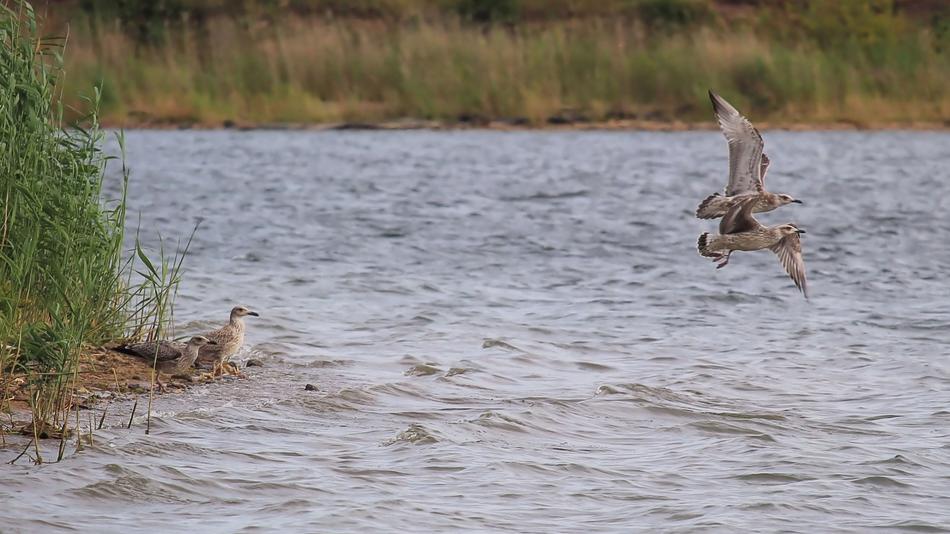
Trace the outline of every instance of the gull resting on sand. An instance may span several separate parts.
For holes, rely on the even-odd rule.
[[[204,336],[197,335],[192,337],[185,343],[168,340],[153,341],[136,343],[120,346],[114,350],[142,358],[147,362],[154,362],[156,370],[170,375],[183,374],[189,374],[198,357],[199,350],[203,347],[217,344]],[[165,385],[157,379],[157,383],[162,391],[165,391]]]
[[[258,317],[259,314],[243,306],[236,306],[231,310],[228,324],[216,330],[203,334],[207,338],[216,342],[216,345],[206,345],[200,349],[197,364],[204,367],[211,366],[214,374],[222,370],[225,364],[244,344],[245,329],[244,316],[251,316]],[[236,367],[230,371],[236,373]]]

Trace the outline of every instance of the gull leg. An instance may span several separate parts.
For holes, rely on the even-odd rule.
[[[732,251],[728,251],[725,255],[721,255],[713,261],[719,261],[719,262],[716,268],[720,269],[724,267],[728,264],[730,255]]]
[[[226,365],[228,366],[228,372],[233,376],[241,378],[246,378],[246,376],[235,363],[229,361]]]

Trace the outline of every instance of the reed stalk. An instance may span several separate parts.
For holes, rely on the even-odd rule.
[[[172,299],[178,281],[183,253],[174,259],[175,276],[154,277],[155,265],[168,266],[163,252],[153,261],[137,242],[132,256],[125,251],[126,197],[129,175],[123,159],[123,185],[119,199],[105,199],[103,188],[106,164],[112,159],[102,151],[103,136],[97,113],[103,95],[97,87],[86,101],[88,113],[70,127],[65,127],[62,78],[63,53],[67,48],[67,39],[41,38],[41,28],[29,2],[14,2],[10,8],[0,3],[0,61],[5,69],[0,84],[0,264],[0,410],[8,397],[14,377],[26,377],[34,441],[58,431],[65,433],[79,374],[79,360],[84,348],[131,336],[160,337],[170,322]],[[37,461],[42,461],[37,444]]]

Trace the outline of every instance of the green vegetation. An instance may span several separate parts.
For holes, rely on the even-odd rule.
[[[112,203],[103,201],[103,178],[107,159],[100,147],[102,139],[95,112],[85,118],[86,129],[63,129],[57,82],[61,75],[62,41],[39,39],[34,14],[27,3],[12,8],[0,7],[0,244],[0,410],[22,378],[27,380],[35,433],[65,424],[78,371],[79,356],[84,347],[131,335],[158,335],[167,323],[180,260],[170,264],[164,260],[156,267],[139,248],[136,253],[143,266],[133,284],[133,262],[122,258],[125,229],[125,194]],[[93,98],[87,107],[95,111],[98,98]]]
[[[69,20],[70,48],[66,94],[102,82],[102,119],[110,124],[194,123],[215,126],[225,123],[380,121],[409,118],[454,122],[505,119],[535,125],[568,120],[710,121],[705,89],[714,87],[759,122],[886,124],[943,123],[950,118],[950,4],[934,2],[916,11],[900,10],[892,0],[860,0],[742,3],[701,0],[313,0],[259,0],[236,4],[219,0],[111,1],[86,0],[82,5],[68,3],[59,11],[60,25]],[[67,102],[81,109],[81,103],[67,95]]]

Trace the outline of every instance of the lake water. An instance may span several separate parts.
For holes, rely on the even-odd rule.
[[[223,323],[231,306],[242,302],[262,314],[248,320],[247,348],[238,358],[259,357],[266,366],[248,369],[248,380],[224,381],[157,398],[150,436],[141,416],[126,430],[128,412],[111,414],[92,445],[57,464],[0,466],[0,531],[62,530],[260,532],[508,531],[515,532],[810,532],[945,531],[950,524],[950,133],[764,133],[772,163],[767,186],[805,200],[760,217],[765,223],[795,222],[808,231],[803,241],[812,300],[804,300],[771,252],[737,253],[722,271],[695,252],[697,235],[717,226],[691,216],[699,201],[725,184],[727,148],[719,132],[331,132],[129,131],[127,137],[132,221],[141,216],[142,238],[153,248],[160,233],[171,249],[203,218],[186,263],[176,314],[180,335]],[[12,459],[18,448],[0,450]]]

